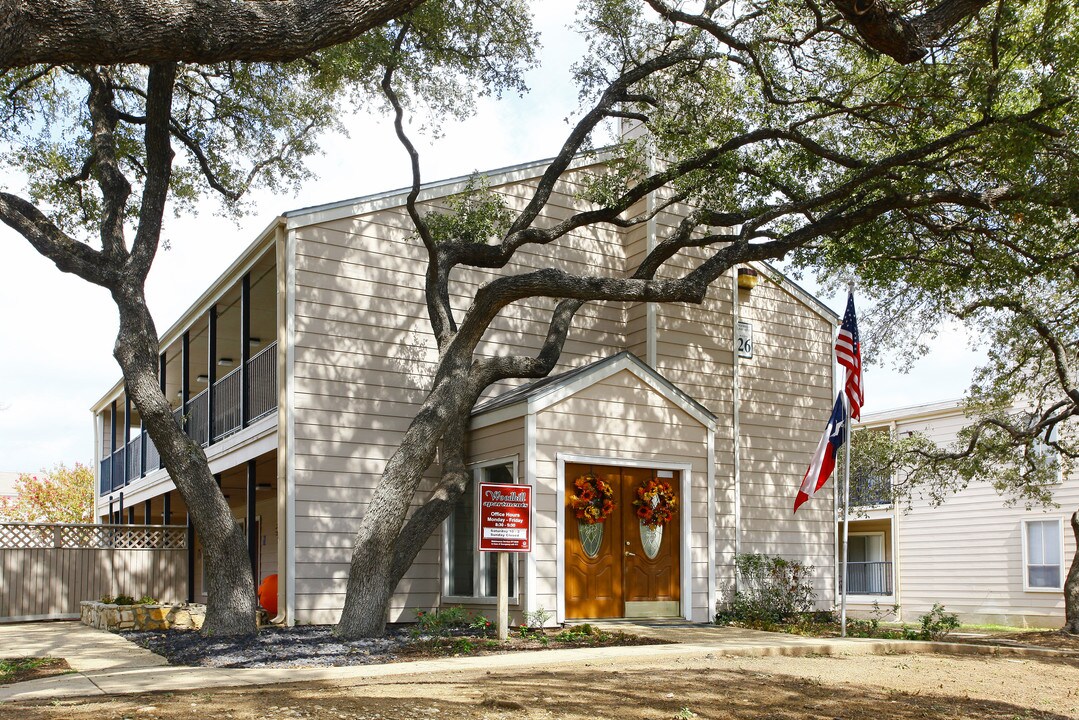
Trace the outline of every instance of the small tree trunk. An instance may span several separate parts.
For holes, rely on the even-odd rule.
[[[1070,633],[1079,634],[1079,509],[1071,515],[1071,526],[1077,547],[1064,585],[1065,615],[1066,622],[1063,630]]]
[[[113,293],[120,311],[120,328],[113,352],[122,369],[128,393],[160,455],[164,466],[187,504],[195,529],[202,542],[207,586],[207,615],[201,632],[208,635],[255,634],[257,604],[246,540],[210,470],[204,451],[183,432],[160,388],[158,376],[158,347],[156,330],[145,303],[141,288],[124,287]]]

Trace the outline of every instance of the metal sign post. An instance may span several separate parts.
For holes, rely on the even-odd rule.
[[[480,483],[480,496],[479,551],[497,553],[497,629],[499,641],[508,639],[509,553],[527,553],[531,551],[532,528],[532,485]]]

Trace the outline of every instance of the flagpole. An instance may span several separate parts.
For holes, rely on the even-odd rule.
[[[850,407],[848,402],[845,423],[845,440],[844,465],[843,520],[843,535],[841,555],[841,574],[842,582],[841,605],[841,637],[846,637],[847,631],[847,595],[848,591],[847,560],[847,554],[849,526],[848,518],[849,512],[850,466],[851,428],[851,416]]]
[[[846,406],[844,454],[843,524],[843,534],[841,554],[841,578],[842,582],[841,603],[841,637],[847,637],[847,605],[848,583],[847,568],[848,557],[850,473],[850,456],[852,441],[851,427],[852,421],[852,411],[851,404],[844,391],[844,402]],[[855,281],[851,279],[848,283],[848,291],[852,295]]]

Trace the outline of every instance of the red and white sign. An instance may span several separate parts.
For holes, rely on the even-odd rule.
[[[525,553],[531,551],[532,528],[532,485],[481,483],[479,487],[480,496],[479,529],[480,527],[479,550],[489,552],[510,552]]]

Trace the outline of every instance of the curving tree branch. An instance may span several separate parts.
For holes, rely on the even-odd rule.
[[[362,33],[418,6],[423,0],[191,0],[115,0],[109,3],[92,0],[0,0],[0,70],[39,64],[151,64],[176,61],[207,64],[230,60],[253,61],[285,61],[297,59],[314,51],[354,39]]]
[[[832,0],[832,3],[868,46],[890,57],[900,64],[908,64],[918,61],[927,55],[930,47],[950,32],[955,26],[971,17],[988,4],[990,0],[946,0],[922,14],[914,17],[907,17],[892,8],[883,0]]]

